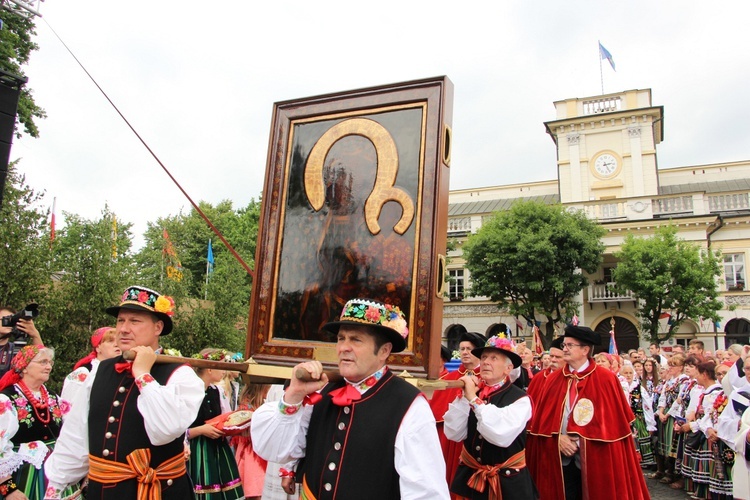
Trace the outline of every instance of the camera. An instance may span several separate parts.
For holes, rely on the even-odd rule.
[[[2,327],[13,327],[9,335],[14,340],[24,339],[27,335],[23,332],[17,329],[16,326],[20,319],[30,320],[38,316],[39,312],[37,303],[32,303],[27,305],[24,309],[12,315],[5,316],[0,319]]]

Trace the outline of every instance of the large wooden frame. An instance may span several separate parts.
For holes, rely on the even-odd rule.
[[[406,315],[410,330],[406,351],[391,356],[387,362],[396,370],[407,369],[413,376],[436,378],[441,368],[440,351],[448,199],[452,109],[452,83],[445,77],[435,78],[276,103],[274,107],[248,328],[248,354],[258,363],[287,366],[309,359],[318,359],[331,368],[336,363],[335,340],[319,329],[322,324],[336,319],[345,301],[357,297],[376,299],[400,306]]]

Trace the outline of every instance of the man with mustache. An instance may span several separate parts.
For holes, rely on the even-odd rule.
[[[389,355],[405,349],[408,329],[404,314],[397,307],[366,299],[353,299],[346,303],[339,320],[325,324],[324,330],[337,336],[338,368],[343,380],[329,383],[320,361],[310,361],[297,364],[293,378],[281,401],[266,403],[253,414],[251,434],[255,452],[266,460],[284,463],[301,458],[297,471],[297,481],[302,483],[302,499],[360,498],[365,499],[449,499],[444,464],[432,414],[427,401],[417,389],[393,374],[385,365]],[[295,375],[301,370],[309,376],[302,380]]]

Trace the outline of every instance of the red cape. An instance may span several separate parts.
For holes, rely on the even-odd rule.
[[[541,498],[564,498],[564,489],[561,458],[558,445],[564,409],[570,383],[576,383],[578,391],[577,407],[583,408],[588,405],[590,412],[578,412],[578,419],[574,418],[575,409],[570,414],[567,433],[578,434],[582,465],[583,498],[646,499],[650,497],[635,449],[630,426],[634,417],[618,379],[613,373],[597,366],[591,359],[589,366],[583,373],[572,373],[567,365],[549,375],[543,389],[534,402],[535,411],[532,420],[526,445],[527,463]]]
[[[532,379],[526,391],[533,404],[535,404],[544,388],[547,379],[552,372],[551,368],[546,368],[540,372],[535,375]]]
[[[446,389],[434,391],[432,399],[429,402],[434,416],[437,423],[437,430],[441,447],[446,465],[446,479],[449,486],[452,482],[453,478],[458,467],[461,451],[464,443],[448,440],[444,433],[443,424],[443,416],[447,412],[449,404],[462,395],[463,391],[459,388]],[[462,364],[458,370],[448,373],[444,376],[439,377],[442,380],[457,380],[466,374],[467,371]],[[474,370],[475,374],[479,375],[479,365]]]

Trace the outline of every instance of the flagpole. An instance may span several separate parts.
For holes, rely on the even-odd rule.
[[[601,80],[602,84],[602,95],[604,95],[604,70],[602,70],[602,48],[601,50],[602,43],[601,41],[597,41],[599,42],[599,46],[597,48],[597,52],[599,52],[599,79]]]

